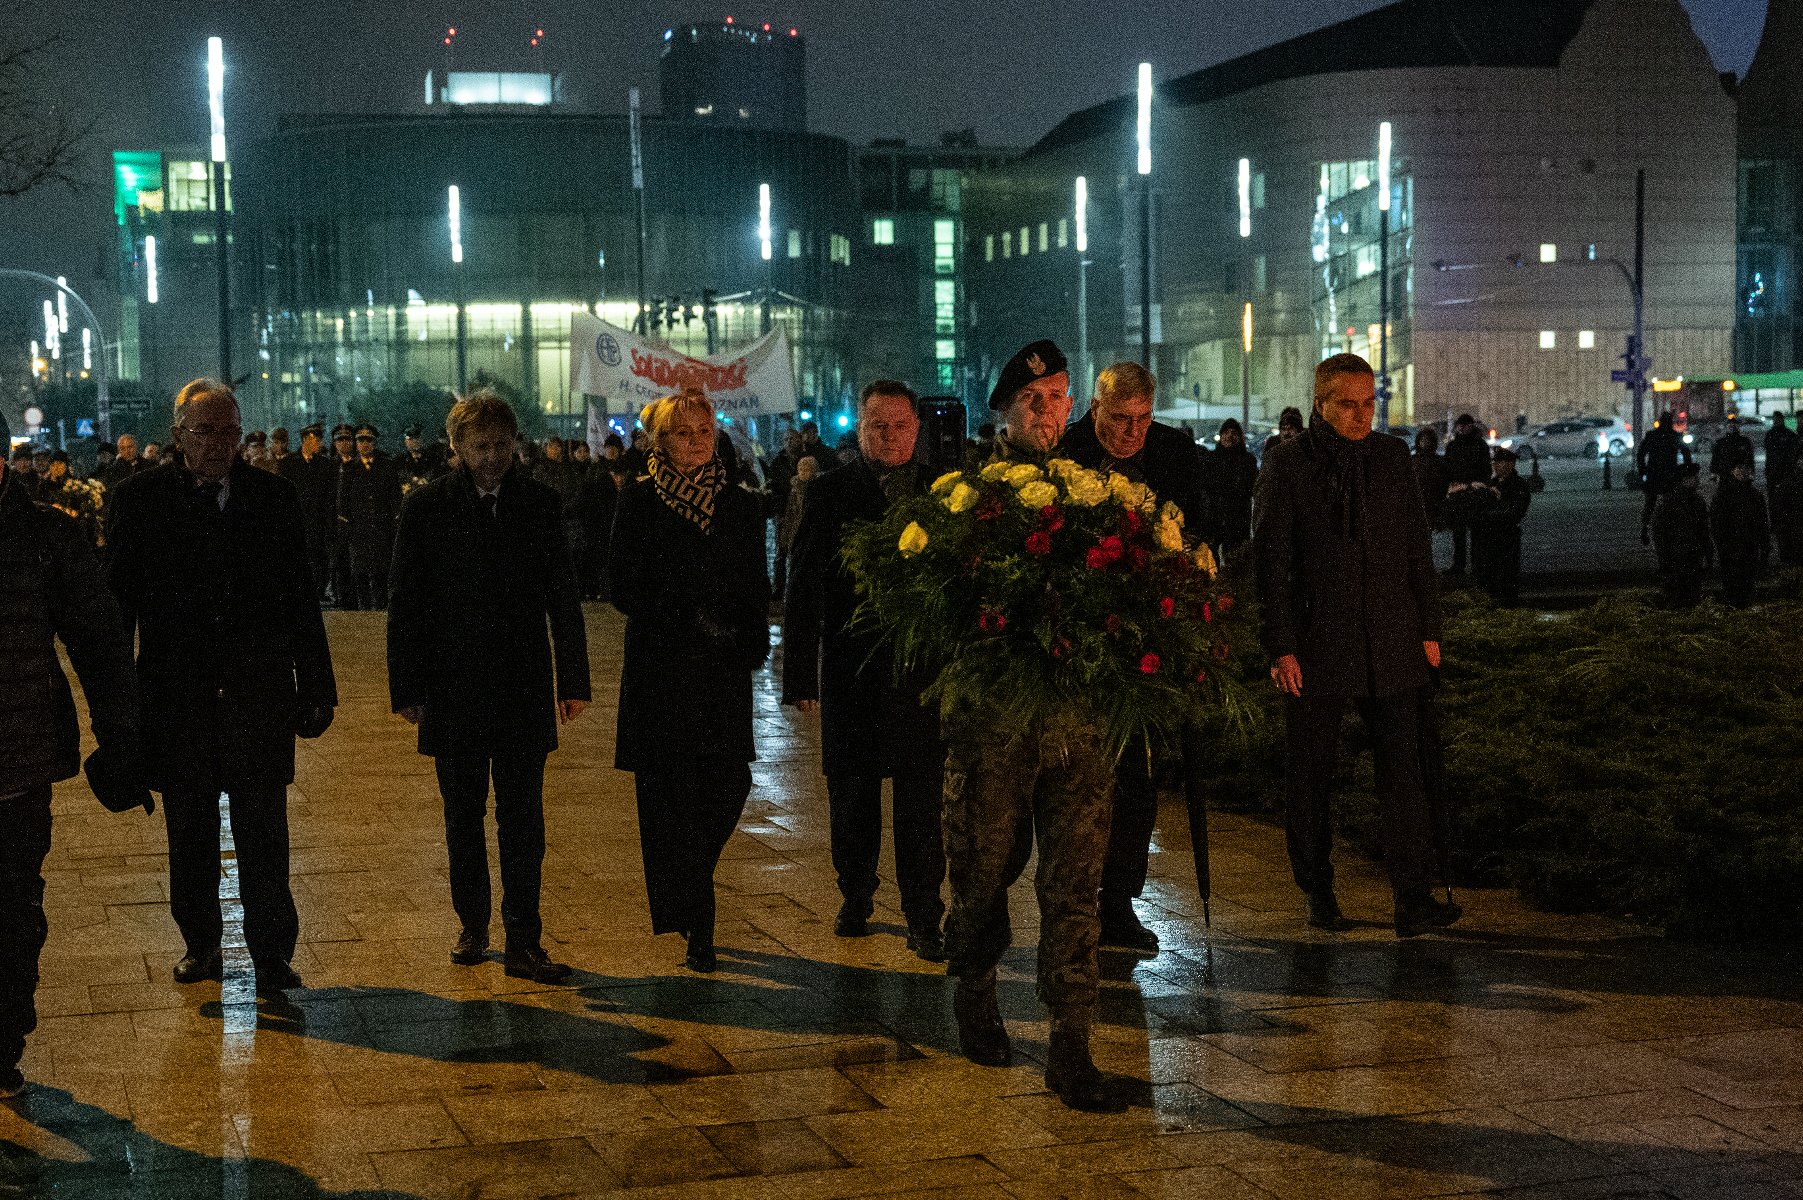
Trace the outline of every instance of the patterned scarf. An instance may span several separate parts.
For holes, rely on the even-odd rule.
[[[659,499],[675,513],[692,522],[705,534],[709,532],[718,495],[726,483],[726,468],[718,457],[712,459],[691,476],[681,473],[653,451],[648,457],[648,471]]]
[[[1330,519],[1336,535],[1342,538],[1357,539],[1363,535],[1369,463],[1377,435],[1373,434],[1355,443],[1341,436],[1316,410],[1304,435],[1309,440],[1317,481],[1331,504]]]

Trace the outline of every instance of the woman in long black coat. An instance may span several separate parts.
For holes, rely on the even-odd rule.
[[[752,494],[730,484],[715,451],[714,413],[702,394],[684,392],[655,401],[642,415],[652,445],[645,474],[626,487],[618,502],[610,555],[611,602],[627,617],[614,765],[634,773],[646,883],[654,932],[681,932],[688,941],[687,964],[697,971],[715,968],[713,871],[748,799],[754,758],[752,675],[768,655],[770,587],[766,569],[763,513]]]

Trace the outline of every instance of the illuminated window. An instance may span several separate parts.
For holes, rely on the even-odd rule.
[[[891,218],[874,218],[872,225],[872,244],[880,246],[886,246],[893,245],[895,240],[895,221]]]
[[[1268,261],[1266,255],[1257,255],[1254,261],[1254,290],[1259,293],[1268,292]]]
[[[1592,330],[1580,330],[1578,336],[1578,348],[1582,350],[1590,350],[1595,348],[1595,332]]]
[[[936,334],[956,334],[956,283],[950,280],[935,280],[934,287],[935,329]]]
[[[1004,231],[1001,235],[1001,243],[1002,257],[1008,260],[1012,255],[1011,249],[1012,239],[1012,234],[1008,231]]]
[[[830,238],[830,259],[835,264],[849,266],[851,262],[851,243],[849,237],[843,234],[833,233]]]
[[[1557,332],[1552,330],[1542,330],[1539,335],[1539,345],[1542,350],[1551,350],[1557,348]]]
[[[993,262],[995,258],[995,238],[993,234],[985,236],[984,240],[985,262]]]
[[[1540,262],[1544,264],[1556,263],[1558,259],[1558,246],[1553,243],[1541,243],[1539,250]]]
[[[1262,171],[1254,175],[1252,182],[1252,205],[1254,209],[1261,210],[1266,207],[1266,176]]]
[[[1028,255],[1030,251],[1030,228],[1024,224],[1020,229],[1018,242],[1019,252],[1023,257]]]
[[[790,229],[787,236],[787,256],[792,259],[796,259],[802,257],[802,236],[800,230]]]
[[[1069,240],[1068,218],[1060,218],[1057,227],[1057,244],[1060,249],[1067,248]]]
[[[1047,222],[1041,222],[1039,226],[1038,235],[1038,248],[1039,252],[1044,253],[1048,251],[1050,247],[1049,234],[1049,226]]]
[[[954,360],[957,356],[956,342],[952,339],[936,339],[935,344],[935,356],[938,361]]]

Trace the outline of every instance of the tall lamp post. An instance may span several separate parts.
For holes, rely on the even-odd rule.
[[[1088,199],[1087,178],[1079,175],[1075,181],[1075,233],[1078,262],[1078,324],[1077,331],[1078,395],[1086,399],[1092,378],[1089,365],[1088,343],[1087,270],[1089,266],[1087,213]]]
[[[1151,143],[1152,68],[1150,63],[1140,63],[1138,70],[1138,98],[1136,128],[1137,152],[1137,172],[1140,182],[1140,268],[1141,300],[1141,350],[1142,364],[1149,372],[1152,368],[1151,210],[1151,174],[1152,166]]]
[[[1390,292],[1389,249],[1390,236],[1392,124],[1388,121],[1380,123],[1378,162],[1380,262],[1380,296],[1378,402],[1378,430],[1387,432],[1390,425],[1390,405],[1392,386],[1389,371]]]
[[[1250,359],[1253,337],[1253,304],[1248,301],[1244,307],[1242,321],[1242,413],[1241,422],[1243,431],[1249,431],[1251,427],[1250,414]]]
[[[211,131],[211,163],[218,301],[220,381],[230,387],[232,383],[231,323],[229,305],[229,271],[228,226],[226,207],[226,148],[223,106],[224,69],[222,39],[214,35],[208,38],[208,91]]]
[[[467,307],[462,266],[464,254],[461,232],[461,198],[459,185],[450,184],[447,193],[447,217],[456,302],[455,331],[457,392],[460,397],[467,391]]]
[[[772,299],[773,259],[772,236],[772,208],[771,189],[769,183],[760,183],[759,188],[759,210],[758,231],[761,259],[764,265],[764,282],[760,321],[762,334],[770,334],[772,323]]]

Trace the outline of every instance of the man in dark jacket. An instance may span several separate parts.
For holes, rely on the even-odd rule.
[[[1636,465],[1643,493],[1642,544],[1650,544],[1650,523],[1659,501],[1678,481],[1680,465],[1692,462],[1691,450],[1673,429],[1673,417],[1668,411],[1659,415],[1636,449]]]
[[[1770,426],[1764,438],[1765,476],[1768,494],[1775,494],[1777,488],[1795,473],[1797,465],[1799,435],[1790,428],[1783,412],[1773,412]]]
[[[889,653],[870,634],[852,628],[858,597],[839,556],[848,524],[881,518],[894,502],[925,490],[913,457],[920,426],[912,390],[896,380],[879,380],[861,390],[858,414],[859,459],[821,475],[809,484],[793,551],[785,608],[783,702],[821,715],[822,762],[830,802],[832,855],[843,903],[834,926],[838,936],[865,936],[872,911],[882,838],[882,781],[891,778],[896,876],[910,949],[928,962],[944,959],[941,887],[946,873],[941,828],[944,747],[939,737],[937,711],[920,703],[921,684],[897,685]]]
[[[1471,414],[1461,414],[1455,422],[1453,437],[1449,440],[1444,455],[1448,485],[1446,517],[1452,533],[1453,559],[1450,570],[1454,574],[1463,574],[1467,569],[1470,532],[1469,514],[1481,502],[1475,494],[1467,495],[1472,489],[1487,483],[1491,475],[1490,451],[1482,431]]]
[[[1331,930],[1347,927],[1333,892],[1329,804],[1343,713],[1349,703],[1357,708],[1372,738],[1384,834],[1384,863],[1392,881],[1398,937],[1457,921],[1461,910],[1430,895],[1434,869],[1431,826],[1420,766],[1418,695],[1440,662],[1440,616],[1430,537],[1405,443],[1372,433],[1376,384],[1370,365],[1356,355],[1340,354],[1316,367],[1314,415],[1308,433],[1268,454],[1259,485],[1254,536],[1264,646],[1272,661],[1271,676],[1284,695],[1288,747],[1285,790],[1288,846],[1295,880],[1308,898],[1309,924]]]
[[[1475,579],[1498,604],[1511,608],[1518,604],[1521,567],[1521,525],[1531,505],[1532,494],[1528,484],[1517,472],[1517,455],[1510,449],[1499,447],[1494,453],[1494,474],[1488,485],[1490,496],[1472,515],[1472,565]]]
[[[145,464],[138,452],[138,442],[134,435],[126,433],[119,436],[116,443],[116,455],[100,473],[99,477],[104,486],[110,489],[132,477],[145,468]]]
[[[177,982],[190,983],[221,975],[220,794],[229,798],[246,940],[260,992],[301,986],[291,966],[299,924],[289,884],[289,845],[286,790],[294,775],[295,737],[318,738],[329,727],[337,700],[330,653],[306,556],[300,504],[290,483],[238,460],[239,410],[232,391],[217,381],[202,379],[186,384],[176,401],[174,427],[183,462],[155,468],[121,486],[113,500],[109,538],[109,580],[128,629],[138,631],[142,724],[151,787],[163,794],[169,845],[171,910],[187,948],[174,970]]]
[[[489,944],[491,889],[484,826],[491,776],[499,840],[506,974],[553,984],[567,977],[570,968],[550,960],[541,945],[540,891],[545,842],[542,794],[546,756],[557,746],[557,725],[580,716],[591,696],[581,600],[555,492],[511,465],[517,419],[494,392],[480,389],[454,405],[446,424],[461,463],[456,471],[414,491],[404,504],[395,547],[393,588],[388,617],[388,664],[392,709],[419,728],[419,751],[433,757],[443,800],[453,906],[462,926],[450,958],[460,966],[480,963]]]
[[[331,547],[336,521],[335,509],[336,471],[322,441],[323,428],[319,423],[302,428],[300,453],[285,456],[278,464],[277,472],[294,486],[300,503],[308,566],[314,581],[317,599],[324,603],[330,576]]]
[[[1720,483],[1730,478],[1735,467],[1744,463],[1751,469],[1755,463],[1753,442],[1743,431],[1736,415],[1729,414],[1724,432],[1714,442],[1711,449],[1709,472]]]
[[[1204,524],[1201,455],[1186,433],[1152,420],[1156,379],[1139,364],[1120,361],[1101,371],[1096,381],[1091,411],[1067,431],[1058,452],[1088,469],[1118,472],[1151,488],[1160,501],[1173,501],[1183,512],[1186,533],[1193,542],[1201,537]],[[1098,901],[1101,945],[1155,956],[1159,946],[1156,934],[1141,923],[1131,903],[1142,893],[1149,868],[1149,845],[1156,821],[1158,794],[1144,742],[1127,747],[1115,769],[1114,803]]]
[[[1244,431],[1237,420],[1228,417],[1220,427],[1216,449],[1202,456],[1202,487],[1205,503],[1205,534],[1212,544],[1218,558],[1222,560],[1250,538],[1252,505],[1259,469],[1258,461],[1246,445]]]
[[[372,425],[359,426],[355,436],[356,456],[341,466],[337,502],[340,534],[348,540],[350,574],[357,607],[367,610],[387,607],[387,579],[402,494],[399,472],[392,459],[377,447],[378,432]]]
[[[51,845],[51,784],[74,776],[81,766],[76,708],[54,644],[60,638],[80,679],[98,748],[90,760],[90,778],[104,803],[115,810],[151,800],[141,781],[137,701],[130,642],[86,537],[72,518],[33,503],[17,474],[0,461],[0,1100],[19,1094],[25,1083],[19,1069],[27,1035],[36,1027],[35,994],[39,957],[47,935],[42,865]],[[109,778],[122,785],[108,790]]]
[[[1680,466],[1676,483],[1660,498],[1651,523],[1651,536],[1659,564],[1660,580],[1668,606],[1674,608],[1692,608],[1701,601],[1703,574],[1713,554],[1708,508],[1698,491],[1700,470],[1694,462]]]
[[[1749,459],[1736,462],[1720,484],[1710,506],[1711,533],[1720,564],[1724,601],[1732,607],[1745,608],[1751,604],[1756,580],[1769,562],[1771,539],[1766,501],[1752,482],[1753,465]]]

